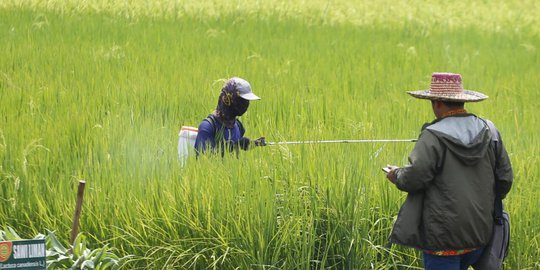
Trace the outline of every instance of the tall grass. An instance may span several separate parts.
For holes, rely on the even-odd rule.
[[[0,3],[0,7],[9,8],[26,8],[53,11],[63,14],[74,14],[90,12],[106,13],[111,15],[129,18],[147,17],[166,18],[193,17],[205,19],[227,17],[267,19],[286,21],[292,19],[315,25],[326,24],[352,24],[358,26],[396,27],[411,23],[424,30],[432,31],[440,27],[444,29],[460,29],[464,27],[476,27],[486,31],[521,33],[525,30],[533,30],[537,35],[540,30],[540,8],[535,0],[508,1],[502,0],[483,1],[463,0],[450,2],[442,0],[427,1],[417,0],[381,0],[375,1],[353,0],[310,0],[276,0],[272,1],[228,0],[159,0],[149,1],[133,0],[129,1],[115,0],[96,0],[90,1],[68,0],[5,0]]]
[[[170,269],[377,269],[421,267],[416,251],[388,245],[387,238],[404,195],[388,184],[379,168],[387,163],[405,165],[411,143],[278,146],[270,146],[243,153],[240,157],[191,159],[183,170],[176,160],[177,131],[181,125],[196,125],[214,108],[223,77],[239,76],[248,79],[262,100],[252,103],[243,120],[249,137],[265,135],[269,141],[331,139],[415,138],[422,124],[433,119],[428,103],[410,98],[403,91],[428,88],[432,71],[462,72],[466,88],[485,92],[491,99],[467,106],[469,110],[494,121],[501,131],[515,168],[515,186],[505,202],[512,216],[512,246],[506,265],[511,269],[533,269],[539,267],[539,211],[536,204],[539,182],[537,125],[534,108],[539,99],[537,80],[540,76],[539,39],[534,25],[519,23],[519,31],[487,31],[479,20],[455,29],[414,21],[387,25],[374,19],[368,24],[338,24],[292,19],[269,13],[258,19],[252,16],[194,14],[158,17],[118,16],[115,9],[102,3],[109,13],[93,13],[94,9],[69,2],[64,6],[49,0],[50,12],[38,1],[29,9],[18,7],[17,1],[8,1],[0,12],[0,188],[0,224],[9,225],[30,236],[49,228],[68,237],[78,179],[88,181],[80,228],[97,240],[108,242],[122,252],[139,256],[127,268]],[[524,10],[530,6],[508,3]]]

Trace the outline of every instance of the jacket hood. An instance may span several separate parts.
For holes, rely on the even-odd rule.
[[[426,127],[426,130],[433,133],[439,140],[447,146],[447,148],[466,164],[474,165],[482,158],[484,157],[491,141],[491,133],[483,120],[474,115],[467,114],[458,116],[447,117],[436,121]]]

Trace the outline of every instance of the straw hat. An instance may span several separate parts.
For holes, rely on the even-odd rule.
[[[488,98],[488,96],[479,92],[468,90],[464,90],[461,75],[452,73],[436,73],[438,72],[432,74],[431,86],[429,90],[408,91],[407,93],[416,98],[434,100],[457,102],[477,102]]]

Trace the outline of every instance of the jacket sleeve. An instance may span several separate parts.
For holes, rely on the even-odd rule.
[[[513,172],[510,160],[507,152],[504,146],[500,133],[491,120],[485,119],[484,120],[491,132],[492,136],[492,143],[494,148],[495,156],[495,166],[494,171],[495,181],[497,181],[497,186],[496,195],[503,199],[504,199],[511,188],[513,180]]]
[[[202,121],[198,128],[198,131],[195,143],[195,149],[197,156],[202,153],[206,152],[208,150],[213,150],[215,147],[215,138],[214,140],[215,133],[214,129],[211,124],[207,121],[203,120],[205,121]]]
[[[410,164],[404,167],[397,169],[397,176],[396,185],[398,189],[407,192],[415,192],[425,189],[433,180],[437,172],[437,168],[441,165],[437,163],[440,162],[442,154],[442,148],[436,136],[429,131],[424,130],[421,134],[414,148],[409,156],[409,160]]]
[[[495,144],[496,161],[495,173],[495,179],[497,182],[497,189],[496,194],[500,196],[501,199],[504,199],[511,188],[513,181],[513,172],[510,160],[499,133],[498,135],[498,140],[494,142]]]

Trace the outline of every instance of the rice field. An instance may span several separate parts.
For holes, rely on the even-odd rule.
[[[253,103],[242,118],[248,137],[266,136],[268,141],[363,139],[415,139],[423,123],[433,120],[430,103],[409,97],[404,91],[428,88],[432,71],[461,72],[465,87],[488,94],[489,100],[466,106],[469,111],[494,121],[501,132],[514,167],[515,183],[505,202],[511,217],[511,247],[504,269],[540,269],[539,157],[538,120],[534,108],[540,101],[538,82],[540,75],[540,6],[534,1],[460,1],[448,5],[446,1],[306,1],[140,1],[37,1],[5,0],[0,5],[0,227],[10,226],[28,238],[51,229],[65,244],[69,239],[78,180],[87,181],[80,229],[99,246],[108,243],[121,255],[136,255],[123,269],[422,269],[421,256],[416,250],[387,245],[389,233],[405,195],[389,184],[379,168],[387,164],[405,165],[414,143],[381,143],[269,146],[242,153],[239,157],[190,159],[182,169],[177,158],[178,129],[183,125],[196,126],[214,109],[223,80],[236,75],[248,80],[261,100]]]

